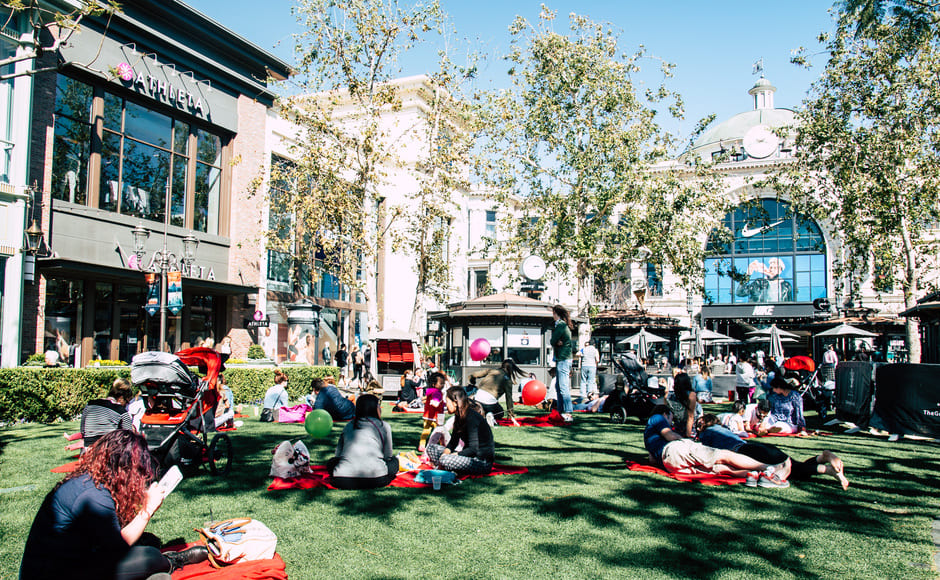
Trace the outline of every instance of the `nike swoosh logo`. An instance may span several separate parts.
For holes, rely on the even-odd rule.
[[[764,231],[771,229],[784,222],[786,220],[780,220],[780,221],[758,228],[750,228],[748,223],[744,227],[741,231],[741,236],[745,238],[752,237]]]

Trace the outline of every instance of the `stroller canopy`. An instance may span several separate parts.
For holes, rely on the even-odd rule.
[[[197,384],[198,379],[190,371],[180,358],[170,353],[154,351],[140,353],[132,358],[131,379],[134,384],[138,386],[149,382],[153,383],[191,386]]]
[[[805,356],[795,356],[788,359],[784,362],[783,367],[787,370],[799,371],[801,370],[811,372],[815,371],[816,365],[812,358]]]

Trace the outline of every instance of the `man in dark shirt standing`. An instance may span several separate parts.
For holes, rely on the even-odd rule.
[[[346,370],[348,362],[348,353],[346,349],[346,345],[343,343],[341,343],[335,355],[335,359],[336,363],[340,370],[341,377],[346,378]]]

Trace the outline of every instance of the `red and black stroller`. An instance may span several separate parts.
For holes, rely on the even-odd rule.
[[[783,364],[786,376],[793,376],[799,379],[800,383],[799,391],[806,403],[818,410],[821,418],[825,419],[831,410],[834,386],[822,381],[820,377],[821,368],[817,367],[813,359],[807,356],[795,356],[787,359]]]
[[[226,434],[215,434],[209,442],[209,433],[215,433],[215,409],[220,397],[217,388],[217,379],[222,367],[222,355],[209,348],[200,347],[182,350],[174,354],[162,352],[145,352],[132,357],[131,379],[144,398],[146,410],[141,420],[141,431],[147,440],[150,449],[164,470],[173,465],[193,469],[207,462],[212,474],[226,476],[230,471],[233,455],[231,440]],[[188,365],[196,365],[205,376],[202,380],[189,370]]]

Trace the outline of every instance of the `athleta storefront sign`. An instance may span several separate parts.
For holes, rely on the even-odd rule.
[[[125,85],[136,91],[156,100],[158,100],[191,114],[205,118],[206,112],[204,108],[202,96],[189,91],[183,86],[177,86],[152,74],[137,71],[128,62],[122,62],[116,66],[116,72]]]
[[[180,56],[168,56],[151,51],[134,42],[120,42],[89,28],[83,27],[72,35],[69,43],[60,47],[60,51],[67,64],[81,69],[108,82],[119,85],[138,94],[147,99],[162,103],[174,109],[233,132],[237,132],[237,99],[219,87],[218,83],[194,71],[200,70],[201,60],[185,65],[180,59],[202,57],[193,53]]]

